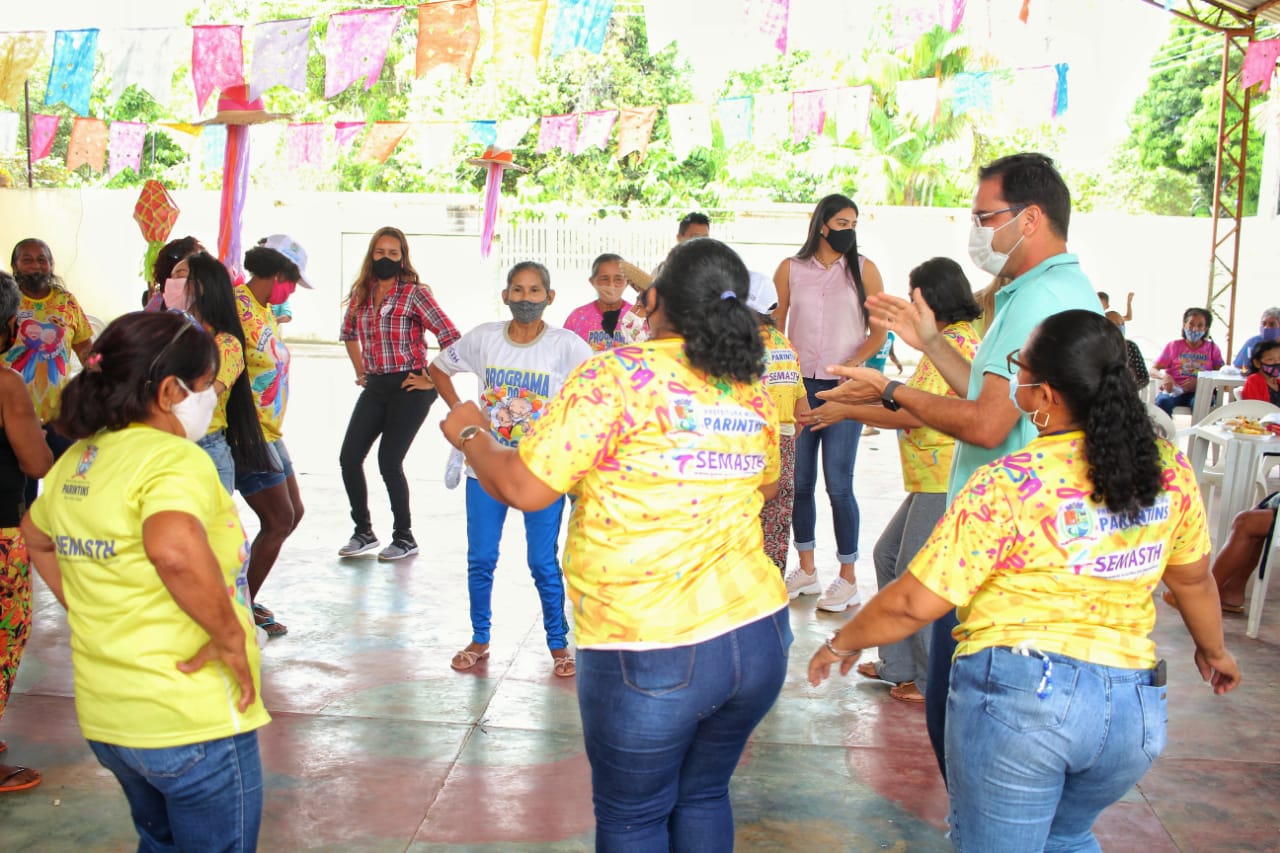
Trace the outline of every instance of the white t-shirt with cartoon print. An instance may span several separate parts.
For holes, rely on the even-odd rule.
[[[455,343],[441,352],[432,365],[451,376],[462,373],[477,375],[480,388],[478,405],[489,419],[492,434],[504,446],[515,447],[545,410],[547,404],[558,392],[571,372],[593,354],[590,346],[574,333],[562,328],[547,325],[536,339],[528,343],[514,343],[507,334],[508,321],[484,323],[467,332]],[[468,468],[467,476],[474,476]]]

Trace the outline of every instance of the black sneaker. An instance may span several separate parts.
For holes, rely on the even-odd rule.
[[[413,540],[397,539],[393,539],[392,543],[382,550],[378,555],[379,561],[392,561],[402,559],[419,553],[419,547]]]
[[[346,545],[339,549],[338,554],[343,557],[349,557],[359,555],[378,547],[379,541],[371,531],[367,532],[356,531]]]

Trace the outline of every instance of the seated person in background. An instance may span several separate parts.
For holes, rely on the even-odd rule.
[[[1193,307],[1184,311],[1182,336],[1168,344],[1154,363],[1161,390],[1155,401],[1156,405],[1171,416],[1175,407],[1193,405],[1196,387],[1196,375],[1202,371],[1220,369],[1224,363],[1220,350],[1208,335],[1212,321],[1209,310]]]
[[[1241,392],[1241,400],[1261,400],[1280,407],[1280,340],[1262,340],[1253,347],[1247,372],[1247,378]]]
[[[1214,562],[1212,572],[1218,591],[1221,610],[1225,613],[1238,614],[1244,611],[1245,593],[1248,580],[1258,566],[1265,545],[1269,542],[1280,500],[1280,491],[1269,495],[1253,509],[1243,511],[1235,516],[1226,542]],[[1179,605],[1173,592],[1166,590],[1163,594],[1163,601],[1178,610]]]
[[[1259,334],[1249,338],[1242,346],[1233,360],[1233,365],[1241,370],[1245,370],[1249,363],[1253,349],[1259,342],[1266,340],[1280,340],[1280,307],[1271,307],[1264,310],[1261,316],[1259,324]]]
[[[1135,342],[1126,338],[1127,362],[1130,371],[1140,392],[1148,385],[1150,378],[1142,352]],[[1120,329],[1122,336],[1125,332],[1125,318],[1116,311],[1107,310],[1104,316]]]
[[[597,299],[574,310],[565,321],[564,327],[576,334],[589,344],[594,352],[604,351],[627,342],[623,336],[619,321],[632,307],[622,298],[628,283],[621,266],[622,258],[616,254],[606,253],[597,257],[593,262],[589,280],[597,294]]]

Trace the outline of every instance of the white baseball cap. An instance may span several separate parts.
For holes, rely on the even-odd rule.
[[[749,276],[749,290],[746,302],[747,307],[760,314],[771,314],[778,304],[776,286],[770,277],[760,272],[750,271]]]
[[[301,276],[298,283],[308,289],[313,289],[312,285],[307,281],[305,271],[307,260],[307,252],[291,237],[284,234],[276,234],[268,236],[258,244],[279,253],[297,266]]]

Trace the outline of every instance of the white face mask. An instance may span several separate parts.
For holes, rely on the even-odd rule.
[[[1020,236],[1017,242],[1005,253],[995,251],[992,246],[995,233],[1016,221],[1020,212],[998,228],[983,226],[976,221],[972,224],[968,245],[968,253],[975,265],[994,276],[1000,276],[1003,272],[1010,255],[1024,239],[1025,235]]]
[[[179,378],[175,376],[175,380],[187,392],[187,396],[173,407],[173,414],[178,418],[184,429],[187,438],[192,441],[199,441],[207,434],[217,403],[217,392],[212,384],[205,390],[198,392],[193,391]]]

